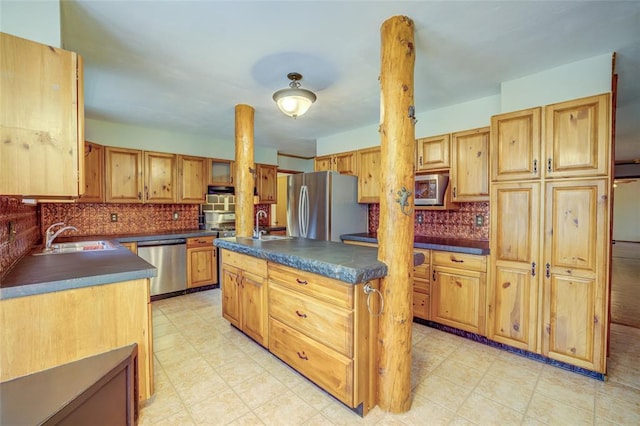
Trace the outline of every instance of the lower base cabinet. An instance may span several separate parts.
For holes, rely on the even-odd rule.
[[[420,318],[426,320],[431,320],[431,303],[430,299],[431,275],[431,250],[423,249],[414,249],[414,251],[423,253],[425,257],[425,262],[422,264],[414,267],[413,298],[413,303],[414,317]]]
[[[217,284],[218,277],[216,249],[213,244],[215,237],[211,236],[205,237],[187,238],[186,244],[187,250],[187,288],[193,288],[208,285]]]

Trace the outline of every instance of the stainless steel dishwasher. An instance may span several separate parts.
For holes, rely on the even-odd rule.
[[[186,290],[186,239],[182,238],[177,238],[173,239],[168,239],[145,241],[138,242],[138,256],[142,258],[157,268],[157,276],[150,279],[150,294],[153,296]]]

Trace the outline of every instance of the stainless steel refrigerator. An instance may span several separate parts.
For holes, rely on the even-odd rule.
[[[323,171],[291,175],[287,179],[287,233],[291,236],[302,237],[321,240],[340,241],[340,234],[368,232],[368,208],[366,204],[357,204],[357,177],[346,175],[342,175],[336,172]]]

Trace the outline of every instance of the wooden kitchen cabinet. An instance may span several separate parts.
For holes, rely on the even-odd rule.
[[[431,299],[431,320],[443,324],[482,335],[486,335],[486,256],[448,252],[432,251],[432,277],[430,293]]]
[[[77,198],[84,190],[83,164],[84,158],[84,118],[82,57],[75,53],[0,32],[0,89],[1,95],[0,139],[0,194],[68,198]]]
[[[540,161],[541,137],[541,114],[542,108],[537,107],[524,110],[497,115],[491,118],[490,144],[491,160],[491,181],[508,181],[534,179],[541,178],[541,169],[545,165]]]
[[[215,239],[214,235],[202,237],[187,238],[186,244],[187,250],[187,288],[193,288],[208,285],[217,284],[218,280],[217,259],[216,249],[213,244]]]
[[[124,148],[111,147],[107,146],[105,149],[105,164],[106,202],[115,203],[142,203],[144,186],[143,181],[143,151]]]
[[[363,284],[350,284],[326,277],[278,264],[269,263],[269,293],[268,297],[269,315],[269,351],[351,408],[359,408],[365,413],[376,404],[376,373],[377,317],[367,311],[367,297],[363,290]],[[373,313],[379,308],[377,299],[373,298],[370,304]],[[368,283],[375,288],[379,288],[379,279]]]
[[[381,183],[381,146],[364,149],[357,151],[358,187],[358,203],[378,203],[380,199]]]
[[[540,278],[544,271],[539,259],[540,253],[539,235],[540,227],[540,183],[534,181],[493,183],[491,191],[490,217],[501,218],[492,224],[490,240],[491,256],[491,279],[488,295],[488,337],[495,341],[533,352],[539,352],[538,299],[540,292]]]
[[[205,202],[205,198],[207,191],[206,179],[208,170],[208,163],[206,158],[181,155],[177,155],[177,160],[179,188],[178,189],[178,203],[200,204]]]
[[[454,133],[451,136],[451,154],[450,185],[454,202],[473,202],[489,200],[489,143],[490,127],[485,127]]]
[[[269,339],[267,324],[267,263],[264,259],[260,259],[246,255],[225,250],[221,250],[222,262],[222,316],[262,346],[267,347]]]
[[[450,134],[441,135],[416,139],[416,153],[415,164],[416,172],[429,171],[440,171],[450,169]]]
[[[230,160],[216,159],[210,159],[209,177],[208,181],[209,185],[226,186],[234,186],[234,162]]]
[[[275,204],[277,201],[277,166],[273,165],[256,164],[257,173],[256,182],[256,187],[260,205],[261,204]]]
[[[545,203],[544,248],[543,311],[542,353],[548,357],[599,372],[606,372],[605,352],[607,327],[607,303],[609,284],[609,236],[610,222],[608,214],[610,210],[609,179],[573,180],[551,181],[546,183]]]
[[[96,143],[84,141],[84,165],[85,187],[84,192],[80,197],[79,202],[96,203],[101,203],[105,202],[104,162],[105,152],[105,147]]]
[[[430,311],[431,264],[431,250],[414,248],[414,252],[420,252],[424,254],[425,258],[425,262],[422,264],[414,267],[413,298],[413,303],[414,317],[420,318],[426,320],[431,320]]]
[[[177,165],[176,154],[154,152],[144,151],[144,202],[151,203],[176,203],[177,174]]]
[[[315,171],[336,171],[342,174],[357,176],[357,166],[356,151],[350,151],[348,152],[338,153],[324,156],[316,157],[314,168]]]
[[[129,250],[133,253],[137,255],[137,242],[133,241],[135,242],[121,242],[120,245],[121,245]]]
[[[610,137],[611,131],[610,93],[603,94],[545,106],[545,176],[549,178],[581,177],[594,176],[609,176],[611,149]]]

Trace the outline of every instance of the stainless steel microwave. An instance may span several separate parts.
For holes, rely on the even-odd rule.
[[[443,205],[445,193],[449,180],[449,174],[428,174],[426,175],[416,175],[415,178],[414,193],[415,205],[420,206]]]

